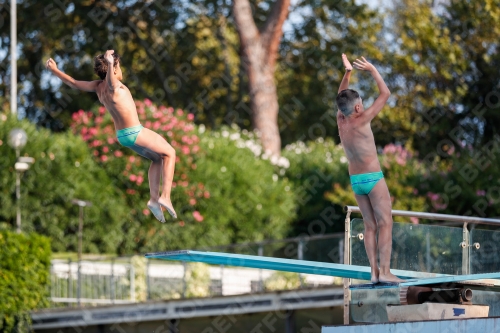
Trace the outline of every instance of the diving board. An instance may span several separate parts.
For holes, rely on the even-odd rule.
[[[432,287],[449,287],[451,288],[455,285],[465,286],[477,290],[500,291],[500,286],[498,285],[498,281],[492,281],[492,279],[500,279],[500,272],[494,272],[492,273],[471,274],[465,275],[453,275],[416,279],[412,279],[399,283],[385,283],[350,285],[349,288],[353,290],[368,289],[381,289],[405,287],[415,286]]]
[[[370,267],[362,266],[339,264],[300,260],[248,255],[224,253],[186,250],[180,251],[147,253],[145,258],[193,262],[200,262],[217,265],[234,266],[263,269],[310,274],[323,275],[362,280],[370,280],[371,276]],[[398,270],[392,270],[393,274],[403,279],[409,279],[435,277],[444,277],[448,275]]]

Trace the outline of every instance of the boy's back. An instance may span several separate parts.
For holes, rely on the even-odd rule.
[[[369,122],[363,121],[363,119],[346,117],[340,112],[338,112],[337,117],[340,138],[349,163],[349,174],[357,174],[367,172],[376,172],[381,170],[379,162],[377,157],[377,153],[373,133]]]

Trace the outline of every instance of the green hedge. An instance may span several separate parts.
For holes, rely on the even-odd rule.
[[[28,311],[42,307],[48,306],[48,287],[50,280],[50,259],[51,255],[50,242],[48,238],[35,234],[18,234],[8,231],[0,231],[0,284],[0,332],[25,332],[29,330],[29,318]]]
[[[121,227],[127,219],[129,210],[126,206],[123,193],[115,188],[110,177],[106,173],[94,160],[86,144],[80,138],[69,133],[52,133],[48,130],[36,127],[27,121],[19,121],[13,117],[0,116],[0,178],[0,220],[3,224],[3,228],[16,226],[15,167],[16,156],[14,151],[8,144],[8,134],[15,127],[24,129],[28,136],[28,143],[21,151],[22,156],[27,155],[35,158],[35,163],[21,177],[21,208],[23,232],[34,232],[50,237],[52,250],[62,252],[77,251],[77,239],[79,208],[70,201],[76,199],[91,201],[94,205],[84,210],[84,220],[83,251],[94,253],[111,253],[117,251],[117,245],[125,239]]]
[[[225,127],[218,131],[204,131],[201,126],[200,141],[201,152],[197,162],[197,168],[191,172],[191,177],[195,180],[203,183],[206,189],[210,193],[210,197],[201,199],[199,208],[200,212],[205,218],[202,224],[198,224],[191,232],[199,238],[198,245],[206,246],[273,239],[279,239],[285,237],[295,216],[295,196],[291,182],[283,176],[285,170],[289,163],[287,159],[271,160],[264,154],[253,133]]]
[[[341,200],[329,200],[325,195],[335,183],[349,184],[348,165],[342,147],[331,140],[320,139],[305,143],[300,141],[286,146],[282,153],[290,162],[290,166],[286,171],[286,176],[293,184],[296,200],[296,207],[297,216],[288,236],[292,237],[300,235],[315,235],[343,231],[343,220],[345,216],[341,207],[347,203]]]

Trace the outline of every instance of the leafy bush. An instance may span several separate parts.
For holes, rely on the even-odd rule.
[[[74,122],[72,126],[74,133],[79,133],[91,150],[95,160],[105,171],[113,181],[114,186],[124,192],[129,217],[123,224],[124,241],[120,246],[121,253],[156,251],[160,249],[180,248],[193,244],[189,234],[182,227],[186,224],[196,224],[202,221],[203,217],[198,210],[198,199],[209,195],[202,183],[195,183],[190,180],[190,175],[196,168],[196,155],[199,150],[199,139],[196,134],[192,115],[187,115],[183,111],[154,105],[148,99],[143,102],[136,101],[137,111],[142,124],[147,128],[155,131],[167,139],[177,152],[175,173],[171,198],[180,220],[174,224],[163,225],[155,219],[146,205],[150,197],[147,175],[150,161],[141,157],[132,150],[120,145],[117,140],[112,119],[104,107],[99,107],[96,112],[86,112],[81,110],[73,115]]]
[[[7,231],[0,231],[0,273],[0,332],[29,332],[29,318],[28,311],[47,306],[48,302],[48,286],[50,282],[49,274],[51,252],[49,239],[36,234],[18,234]]]
[[[346,202],[339,200],[329,201],[324,194],[331,189],[334,183],[348,184],[349,176],[347,168],[347,161],[341,146],[337,145],[330,139],[326,140],[320,139],[306,143],[300,141],[286,146],[282,153],[290,162],[290,166],[286,171],[286,176],[294,185],[294,189],[297,199],[296,210],[298,216],[293,225],[290,236],[305,234],[310,235],[328,233],[343,230],[343,218],[342,207]]]
[[[279,271],[272,274],[272,275],[265,279],[264,284],[265,290],[269,291],[286,290],[292,290],[297,289],[301,287],[301,278],[298,273],[290,272],[285,272]]]
[[[51,238],[51,246],[54,251],[76,251],[79,213],[79,208],[71,203],[72,198],[91,201],[94,205],[84,209],[83,252],[115,252],[118,244],[124,239],[120,227],[126,219],[125,202],[121,193],[113,185],[107,174],[95,163],[84,142],[70,133],[56,134],[44,129],[38,129],[27,121],[19,121],[13,117],[0,116],[0,198],[0,221],[14,227],[16,222],[15,174],[14,165],[16,160],[15,151],[7,144],[9,131],[16,127],[22,128],[27,132],[28,142],[21,152],[22,156],[27,155],[35,158],[35,163],[21,177],[21,203],[22,231],[27,232],[35,231]]]
[[[80,134],[92,150],[94,158],[114,181],[115,186],[125,192],[131,218],[124,225],[125,240],[119,250],[123,252],[138,251],[142,252],[226,244],[234,242],[283,237],[293,216],[294,197],[289,183],[276,174],[276,167],[269,161],[257,157],[253,151],[243,145],[251,143],[253,150],[260,149],[250,136],[240,138],[239,130],[224,129],[220,132],[205,132],[201,127],[201,141],[192,122],[193,117],[180,110],[153,105],[150,101],[136,102],[139,117],[144,126],[153,130],[164,136],[177,152],[177,158],[172,199],[180,220],[162,225],[151,216],[145,204],[149,198],[149,187],[146,178],[148,161],[139,157],[135,152],[119,145],[115,136],[111,118],[102,106],[95,112],[80,111],[74,115],[73,131]]]
[[[200,201],[200,211],[205,217],[204,226],[192,232],[196,234],[203,233],[200,245],[215,245],[267,239],[278,239],[285,236],[295,215],[294,209],[295,201],[292,185],[288,180],[280,175],[280,167],[283,172],[290,163],[285,158],[277,159],[271,159],[264,154],[253,133],[241,131],[237,128],[224,128],[217,132],[205,131],[201,126],[201,152],[198,158],[196,170],[192,172],[192,177],[199,182],[203,181],[211,196]]]

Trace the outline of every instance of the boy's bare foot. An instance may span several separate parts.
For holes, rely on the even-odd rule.
[[[173,218],[177,218],[177,216],[172,204],[170,200],[161,198],[158,201],[159,205],[163,208],[167,210],[167,211]]]
[[[382,272],[380,272],[379,277],[379,281],[382,282],[395,282],[400,283],[406,281],[399,278],[391,273],[382,274]]]
[[[374,285],[375,284],[379,282],[379,270],[378,268],[374,269],[372,267],[371,274],[371,281]]]
[[[164,217],[163,212],[159,203],[158,202],[154,203],[155,202],[148,201],[147,205],[155,217],[156,218],[162,223],[164,223],[166,222]]]

